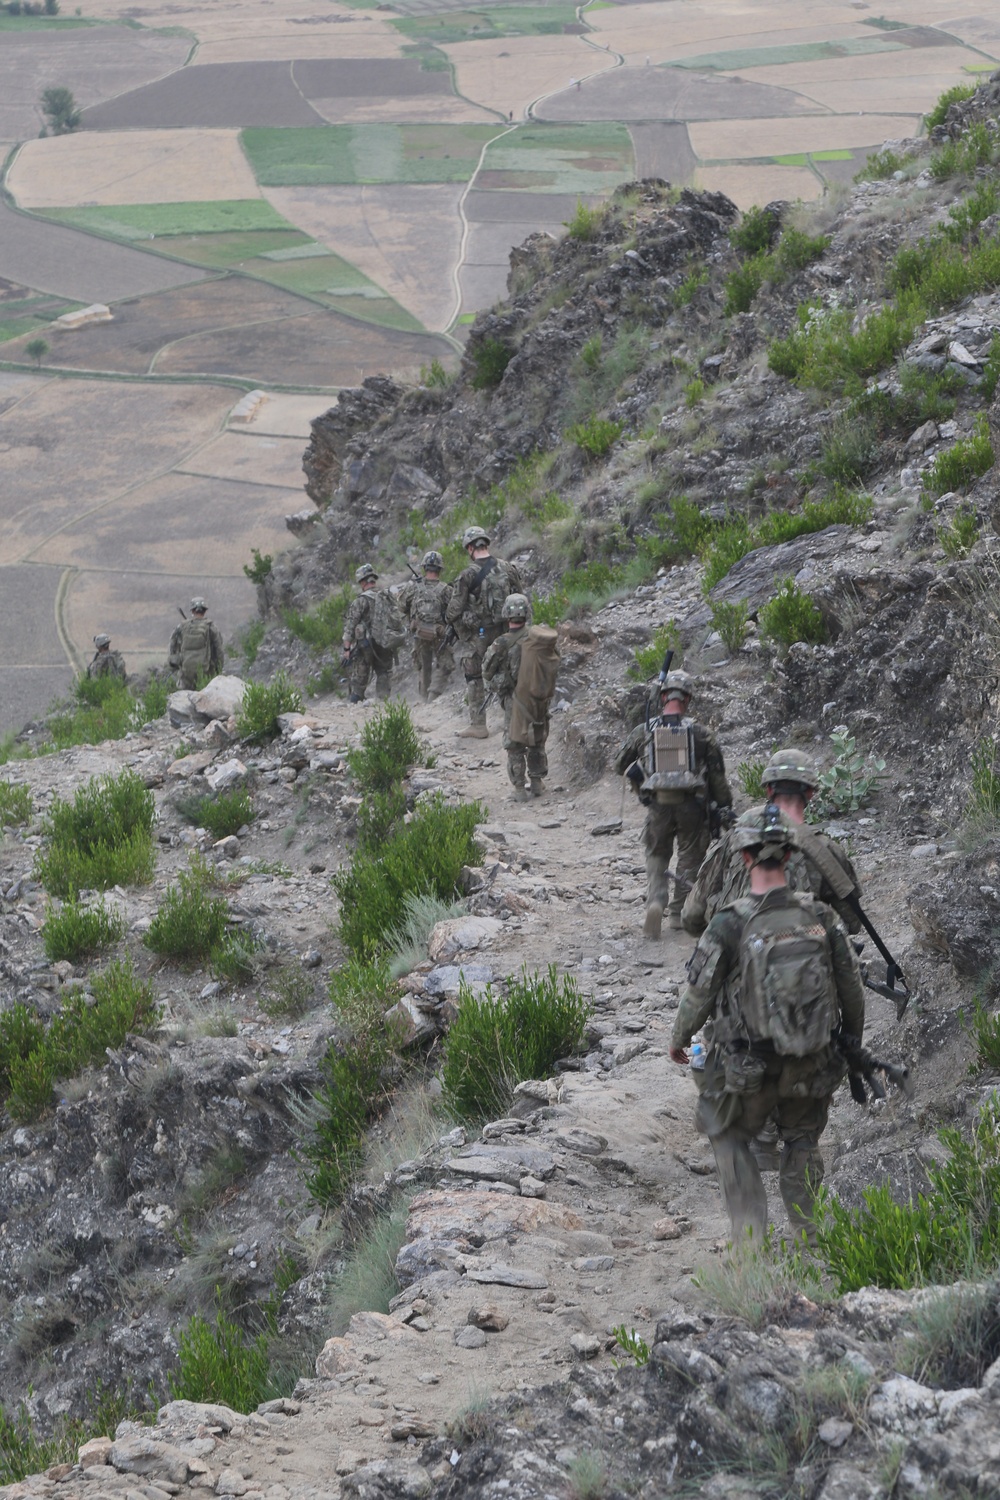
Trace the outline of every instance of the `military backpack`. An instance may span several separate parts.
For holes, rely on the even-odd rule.
[[[197,677],[200,670],[208,671],[211,661],[211,623],[206,619],[193,618],[186,621],[182,628],[180,642],[181,668],[183,675],[192,679]]]
[[[479,583],[471,590],[478,599],[481,620],[484,624],[498,626],[503,624],[503,604],[510,594],[522,592],[519,575],[514,565],[504,560],[490,557],[480,567]]]
[[[398,606],[394,598],[385,590],[370,591],[370,636],[376,647],[385,652],[397,651],[406,641],[406,633]]]
[[[770,1041],[780,1056],[804,1057],[821,1051],[828,1044],[840,1016],[828,934],[812,901],[797,899],[784,889],[760,903],[756,898],[743,898],[734,903],[732,909],[747,918],[740,941],[740,1014],[751,1043]]]

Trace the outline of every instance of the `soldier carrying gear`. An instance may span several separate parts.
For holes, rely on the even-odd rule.
[[[529,626],[530,604],[525,594],[513,593],[504,600],[501,613],[508,630],[491,644],[483,660],[483,676],[491,694],[496,694],[504,709],[504,747],[507,753],[508,776],[514,788],[513,800],[523,802],[530,795],[524,779],[528,776],[531,796],[541,797],[548,766],[545,745],[549,729],[549,707],[554,691],[559,658],[556,630],[544,626]]]
[[[344,621],[342,645],[342,663],[347,669],[350,703],[361,702],[373,672],[376,680],[375,693],[377,699],[387,699],[390,693],[392,673],[399,647],[404,643],[406,636],[397,604],[388,591],[378,588],[378,575],[372,564],[366,563],[356,568],[355,579],[361,592],[349,605]]]
[[[670,928],[680,929],[684,892],[689,889],[710,841],[709,821],[713,808],[729,809],[733,795],[726,779],[723,756],[715,735],[708,729],[685,716],[696,684],[688,673],[667,671],[660,690],[661,715],[636,727],[619,749],[614,766],[619,774],[625,773],[647,811],[643,833],[648,881],[644,935],[651,940],[659,940],[664,909],[668,908]],[[676,841],[677,863],[671,886],[668,869]]]
[[[483,660],[489,648],[504,632],[503,605],[508,596],[521,592],[520,579],[516,568],[510,562],[491,556],[489,535],[479,526],[471,525],[464,531],[462,542],[471,562],[455,582],[445,617],[448,624],[454,627],[462,648],[462,665],[467,685],[466,699],[470,713],[470,725],[459,734],[463,738],[484,738],[488,737],[483,680]]]
[[[204,598],[196,597],[190,603],[191,618],[186,620],[173,631],[169,647],[168,662],[171,669],[179,672],[181,688],[194,690],[200,681],[209,680],[221,672],[224,664],[224,649],[221,635],[207,615],[207,606]]]
[[[712,1144],[734,1241],[749,1233],[757,1244],[763,1243],[767,1222],[767,1195],[750,1143],[774,1111],[783,1143],[779,1171],[780,1192],[793,1229],[813,1238],[812,1207],[824,1174],[819,1139],[826,1125],[832,1095],[848,1070],[835,1040],[842,1035],[860,1044],[864,1027],[864,994],[855,951],[835,911],[806,894],[789,891],[784,872],[796,834],[773,803],[744,815],[732,833],[734,846],[748,873],[750,892],[716,912],[688,963],[688,981],[673,1026],[669,1054],[674,1063],[688,1064],[687,1048],[696,1032],[705,1026],[708,1045],[705,1067],[694,1074],[699,1093],[695,1122]]]
[[[124,681],[127,676],[126,666],[121,652],[110,650],[110,637],[104,633],[98,633],[93,638],[93,643],[96,649],[94,658],[87,667],[86,676],[93,679],[112,677]]]
[[[413,660],[418,678],[418,693],[422,701],[435,700],[446,689],[449,677],[454,668],[454,660],[450,645],[445,640],[447,630],[446,613],[452,590],[440,577],[444,559],[435,549],[424,553],[422,561],[423,579],[411,581],[404,586],[399,595],[400,608],[413,642]]]

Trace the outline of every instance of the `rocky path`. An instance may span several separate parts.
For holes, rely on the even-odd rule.
[[[138,1428],[90,1451],[91,1467],[36,1478],[4,1493],[101,1497],[177,1493],[181,1486],[288,1500],[356,1493],[422,1493],[460,1465],[469,1416],[492,1397],[532,1391],[590,1360],[607,1367],[615,1351],[613,1329],[624,1322],[652,1342],[657,1315],[667,1304],[700,1302],[691,1276],[719,1246],[726,1231],[709,1147],[692,1131],[693,1085],[665,1054],[690,940],[677,933],[652,946],[640,937],[645,878],[640,843],[641,809],[628,801],[621,835],[594,837],[590,829],[618,815],[620,790],[613,777],[570,791],[556,731],[550,789],[541,802],[512,803],[498,734],[483,742],[457,740],[455,696],[414,712],[416,725],[436,756],[427,780],[490,807],[485,833],[490,900],[502,920],[483,923],[485,946],[457,957],[495,976],[556,964],[593,997],[592,1047],[579,1070],[522,1089],[509,1119],[488,1125],[479,1141],[458,1130],[442,1138],[413,1200],[399,1270],[402,1289],[389,1314],[359,1313],[343,1338],[330,1339],[295,1401],[278,1402],[249,1419],[172,1402],[154,1430]],[[301,943],[324,940],[323,828],[315,827],[310,840],[312,875],[300,871],[283,907]],[[313,738],[333,783],[338,763],[328,747],[349,742],[360,710],[326,699],[314,713]],[[431,1476],[416,1465],[419,1440],[453,1431],[455,1448]],[[76,753],[81,774],[136,757],[136,745]],[[259,823],[248,848],[266,855],[280,818]],[[827,1139],[828,1159],[835,1159],[848,1116],[840,1103]],[[273,755],[263,776],[279,796],[291,793]],[[32,775],[44,778],[52,761],[32,763]],[[289,1038],[292,1047],[308,1042],[308,1027]]]

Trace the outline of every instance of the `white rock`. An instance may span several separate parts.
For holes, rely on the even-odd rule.
[[[223,721],[238,713],[242,706],[245,689],[245,683],[238,677],[227,675],[219,675],[210,681],[205,688],[193,695],[193,706],[199,715],[206,720],[218,719]]]
[[[491,944],[502,929],[503,924],[497,918],[464,916],[437,923],[431,932],[428,942],[428,955],[432,962],[437,963],[444,959],[450,958],[461,952],[472,950]]]
[[[205,780],[214,791],[222,791],[232,789],[244,781],[247,775],[247,769],[244,763],[235,757],[213,766],[205,772]]]

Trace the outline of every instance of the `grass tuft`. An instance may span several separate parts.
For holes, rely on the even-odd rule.
[[[43,944],[46,955],[52,962],[64,960],[75,963],[82,958],[89,957],[112,945],[125,936],[126,924],[124,916],[115,910],[108,910],[103,899],[90,907],[84,907],[78,900],[69,899],[57,913],[49,903],[46,909],[46,919],[43,931]]]
[[[246,684],[242,705],[237,717],[236,730],[241,739],[256,743],[274,738],[279,732],[278,717],[285,713],[302,713],[303,701],[300,691],[283,671],[278,671],[270,683],[250,682]]]
[[[43,825],[44,846],[35,857],[34,874],[50,894],[66,899],[78,896],[83,889],[105,890],[115,885],[145,884],[151,881],[156,860],[153,844],[154,798],[137,775],[127,769],[118,774],[95,778],[75,793],[72,803],[55,797]]]

